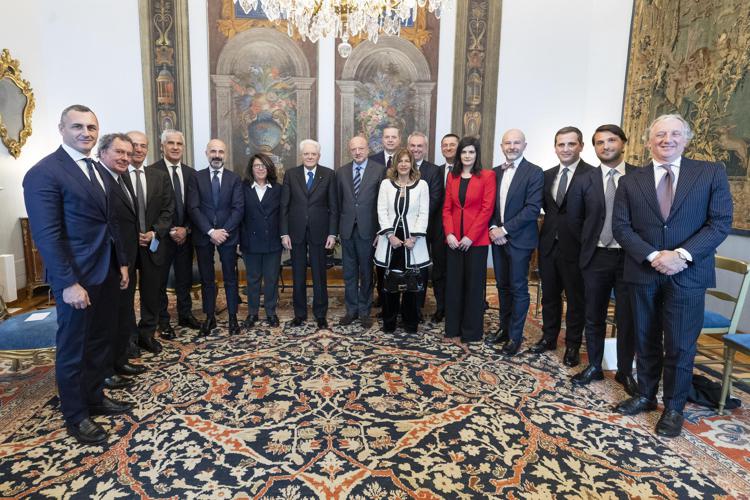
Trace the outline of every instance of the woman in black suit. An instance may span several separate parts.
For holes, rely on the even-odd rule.
[[[269,157],[259,153],[251,157],[247,166],[243,182],[244,208],[244,215],[241,227],[241,246],[247,277],[248,316],[244,323],[246,328],[253,327],[258,321],[261,281],[263,281],[264,306],[268,323],[272,327],[280,326],[276,310],[278,299],[278,283],[282,248],[280,238],[279,219],[282,188],[277,182],[275,166]]]

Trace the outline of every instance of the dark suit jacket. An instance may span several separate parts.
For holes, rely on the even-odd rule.
[[[437,174],[440,180],[440,185],[439,196],[436,200],[437,204],[437,208],[430,222],[430,224],[434,230],[432,234],[427,234],[433,244],[445,244],[445,235],[443,223],[443,209],[445,197],[445,189],[446,185],[444,179],[444,174],[446,163],[436,166]]]
[[[442,202],[444,199],[444,186],[440,168],[424,159],[419,168],[420,178],[427,183],[429,190],[429,209],[428,238],[432,239],[432,236],[435,231],[435,224],[442,225]],[[438,214],[441,215],[439,219],[435,216]]]
[[[230,235],[221,246],[230,246],[239,244],[239,227],[243,217],[244,201],[240,177],[232,171],[225,168],[221,179],[219,205],[217,209],[214,208],[211,184],[211,166],[196,172],[189,186],[190,193],[188,210],[193,224],[193,241],[196,246],[205,246],[210,244],[209,229],[225,229]]]
[[[354,237],[353,230],[356,223],[358,231],[358,237],[373,239],[379,228],[377,217],[377,199],[381,182],[385,177],[385,166],[368,159],[361,183],[359,197],[355,199],[353,187],[353,163],[351,162],[339,168],[336,173],[337,197],[337,205],[339,209],[339,227],[340,237],[344,239],[350,239]]]
[[[109,272],[114,246],[119,267],[128,263],[122,246],[119,242],[119,229],[111,202],[111,197],[104,196],[96,189],[72,158],[61,147],[41,160],[26,173],[23,180],[24,198],[33,237],[45,263],[46,279],[54,290],[61,290],[77,283],[84,287],[101,284]]]
[[[714,254],[717,247],[726,237],[731,227],[733,204],[724,164],[689,159],[682,157],[678,180],[670,213],[666,220],[662,218],[657,198],[654,176],[654,165],[650,163],[621,179],[617,190],[613,215],[613,235],[626,252],[624,275],[626,282],[638,284],[648,284],[663,276],[652,268],[646,257],[652,252],[682,248],[691,254],[693,260],[686,269],[672,276],[674,282],[681,286],[691,288],[709,288],[715,286]]]
[[[380,152],[370,155],[368,158],[369,161],[373,161],[387,167],[386,162],[385,156],[385,152],[384,150]],[[401,148],[396,148],[399,149]]]
[[[146,181],[146,227],[148,231],[154,231],[160,243],[156,252],[151,252],[148,248],[140,247],[149,257],[155,265],[162,265],[167,247],[161,243],[169,238],[169,231],[171,227],[174,214],[174,192],[168,175],[161,171],[153,169],[143,168]],[[136,191],[130,179],[130,172],[123,177],[131,193]]]
[[[555,178],[561,166],[559,165],[544,172],[543,198],[544,220],[540,233],[540,239],[539,246],[540,256],[545,257],[550,254],[554,246],[556,235],[563,257],[568,261],[578,263],[580,251],[580,244],[571,231],[567,218],[567,208],[566,204],[571,188],[584,177],[593,167],[582,160],[580,160],[573,176],[568,179],[569,185],[561,206],[556,205],[555,193],[551,193]]]
[[[282,186],[278,184],[269,184],[261,202],[255,189],[252,188],[252,182],[245,181],[241,183],[244,200],[244,215],[241,226],[240,235],[240,246],[243,254],[276,252],[282,250],[280,238],[280,211],[282,195]]]
[[[289,235],[294,244],[305,243],[309,228],[309,243],[320,245],[325,243],[328,235],[338,235],[338,208],[335,173],[330,169],[319,164],[316,168],[312,187],[308,193],[306,184],[307,180],[304,166],[300,165],[285,172],[281,203],[281,220],[280,227],[281,235]]]
[[[190,228],[191,226],[190,218],[188,209],[189,203],[188,199],[189,193],[188,187],[196,172],[195,169],[181,162],[181,171],[183,175],[184,182],[183,189],[184,194],[183,205],[184,209],[183,220],[183,227]],[[171,186],[172,169],[167,167],[164,158],[147,167],[147,169],[152,168],[152,167],[165,173],[169,176]],[[177,226],[177,214],[175,210],[171,227]]]
[[[443,211],[443,222],[445,234],[453,234],[459,241],[465,236],[472,240],[472,246],[486,246],[490,244],[488,231],[489,221],[493,213],[496,193],[496,184],[495,173],[490,170],[482,170],[479,175],[472,175],[469,181],[463,209],[460,204],[459,195],[461,177],[449,174]],[[463,233],[461,229],[461,223],[463,217]]]
[[[507,231],[508,244],[514,248],[531,250],[538,245],[538,229],[537,222],[542,205],[544,177],[542,169],[538,166],[529,162],[524,158],[519,164],[509,187],[507,197],[503,202],[505,206],[504,222],[501,222],[500,201],[500,189],[503,173],[502,167],[498,166],[493,169],[496,177],[496,189],[494,213],[490,221],[490,225],[502,227]]]
[[[112,205],[118,222],[119,232],[119,239],[123,248],[126,257],[129,270],[129,276],[133,277],[133,271],[135,264],[139,246],[137,213],[136,210],[136,199],[134,193],[130,192],[130,200],[116,180],[114,179],[105,166],[101,165],[100,170],[100,174],[102,178],[107,184],[107,191],[112,199]]]
[[[587,267],[597,247],[606,216],[605,195],[602,176],[601,167],[595,167],[587,173],[586,178],[575,184],[568,196],[567,206],[568,220],[573,235],[581,245],[579,263],[582,269]],[[630,175],[637,167],[625,163],[625,176]],[[623,176],[618,183],[623,181]]]

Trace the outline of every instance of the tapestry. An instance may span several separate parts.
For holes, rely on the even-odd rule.
[[[743,0],[635,0],[623,117],[624,130],[631,140],[627,149],[628,161],[640,166],[650,160],[642,137],[648,125],[656,116],[666,113],[679,113],[688,120],[695,134],[686,151],[686,155],[696,158],[723,162],[726,166],[734,202],[733,229],[737,232],[750,232],[750,113],[750,2]]]

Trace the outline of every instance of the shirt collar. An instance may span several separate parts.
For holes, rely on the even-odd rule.
[[[652,158],[652,162],[655,168],[664,165],[668,163],[672,165],[673,168],[679,168],[681,164],[681,160],[681,156],[671,162],[658,162],[657,160],[653,159]]]
[[[567,167],[571,173],[574,173],[577,167],[581,160],[580,157],[577,161]],[[560,172],[562,172],[562,169],[566,167],[560,163]]]
[[[254,181],[251,187],[254,189],[256,188],[260,189],[271,188],[272,186],[269,182],[265,182],[267,183],[263,186],[262,186],[258,184]]]
[[[106,165],[103,162],[102,165],[107,172],[116,180],[119,178],[119,174],[118,174],[112,170]]]
[[[312,172],[314,178],[317,168],[317,164],[311,169],[307,169],[307,167],[303,166],[303,169],[305,178],[307,178],[309,172]]]
[[[132,165],[129,165],[128,170],[129,173],[134,171],[137,170],[144,172],[145,170],[142,164],[140,168],[138,168],[138,169]]]
[[[619,175],[625,175],[625,162],[623,161],[615,167],[614,166],[614,170],[616,170]],[[606,176],[612,168],[607,166],[603,164],[599,164],[602,171],[602,175],[606,177]]]
[[[181,165],[181,163],[177,163],[177,164],[172,163],[165,158],[164,157],[164,161],[167,167],[180,167]]]
[[[513,168],[518,168],[520,164],[523,160],[523,156],[519,156],[517,159],[512,162],[513,164]],[[506,159],[506,164],[507,162],[507,157]]]
[[[62,147],[71,158],[76,162],[77,162],[86,158],[90,158],[90,157],[71,147],[63,143]]]
[[[353,161],[353,168],[355,168],[359,167],[364,170],[366,168],[368,161],[368,160],[366,157],[365,160],[360,164],[356,163],[356,161]]]
[[[218,171],[220,178],[223,174],[223,171],[225,167],[223,167],[223,166],[218,169],[213,169],[213,168],[209,166],[208,168],[211,176],[213,176],[214,172]]]

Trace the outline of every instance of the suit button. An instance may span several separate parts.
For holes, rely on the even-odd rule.
[[[666,229],[669,227],[666,225],[664,225],[663,228]]]

